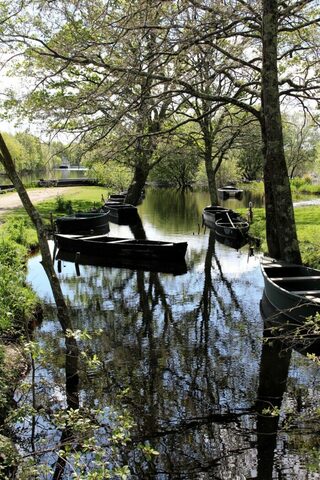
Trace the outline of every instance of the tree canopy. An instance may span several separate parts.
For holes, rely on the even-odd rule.
[[[29,82],[24,91],[11,96],[5,103],[5,108],[15,108],[22,115],[40,121],[49,129],[65,132],[81,144],[84,150],[91,151],[97,148],[103,153],[101,161],[124,160],[134,170],[129,196],[135,202],[151,171],[162,159],[159,147],[176,130],[186,123],[197,123],[202,130],[206,153],[206,164],[210,193],[213,202],[215,185],[214,172],[223,155],[216,156],[209,141],[213,123],[218,126],[222,112],[226,112],[233,125],[221,149],[232,146],[243,129],[235,125],[236,111],[241,111],[260,124],[267,208],[267,235],[271,254],[290,260],[299,260],[282,130],[281,111],[284,107],[297,108],[317,121],[314,109],[319,103],[319,9],[316,1],[279,3],[274,0],[217,2],[204,0],[174,1],[127,0],[106,2],[93,0],[47,2],[42,0],[27,2],[16,1],[3,7],[1,40],[7,47],[7,55],[14,60],[14,71],[28,78]]]

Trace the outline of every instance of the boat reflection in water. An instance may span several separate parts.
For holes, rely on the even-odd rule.
[[[220,236],[216,235],[216,240],[225,245],[231,248],[238,250],[247,244],[248,244],[249,240],[249,238],[245,236],[244,236],[241,238],[236,238],[236,239],[225,237]]]
[[[58,262],[64,261],[76,263],[76,266],[83,265],[87,265],[114,268],[122,268],[134,270],[138,270],[163,273],[170,273],[176,275],[181,275],[187,273],[187,265],[184,259],[180,259],[176,261],[151,259],[128,257],[100,257],[84,254],[77,252],[72,252],[59,249],[55,257]],[[58,264],[58,271],[61,271],[61,265]]]
[[[319,444],[319,423],[315,417],[319,393],[319,373],[315,364],[293,351],[288,378],[289,352],[276,351],[262,341],[263,323],[258,309],[264,285],[257,256],[248,259],[244,251],[239,252],[215,241],[214,232],[196,231],[201,213],[200,206],[209,203],[201,194],[169,195],[166,190],[152,194],[153,203],[146,198],[139,210],[144,224],[121,228],[111,223],[111,236],[142,238],[170,238],[188,241],[188,272],[179,276],[122,268],[81,267],[81,276],[76,277],[75,264],[60,259],[63,269],[59,277],[63,291],[69,303],[74,331],[84,333],[79,340],[80,355],[79,384],[80,411],[87,412],[90,419],[95,407],[106,431],[97,429],[98,455],[104,449],[107,467],[112,463],[108,454],[110,412],[119,411],[127,422],[128,415],[133,420],[129,443],[122,444],[116,460],[118,465],[128,465],[130,478],[142,480],[197,479],[208,480],[215,479],[234,480],[242,478],[280,480],[315,478],[310,468]],[[39,405],[44,405],[43,412],[55,411],[58,404],[64,408],[64,398],[60,399],[57,381],[64,380],[61,352],[62,337],[57,320],[57,310],[45,285],[43,269],[37,258],[30,259],[30,279],[45,302],[45,312],[43,326],[36,336],[46,357],[37,364],[44,372],[45,383],[36,382],[34,387],[39,393]],[[39,442],[34,450],[26,431],[19,436],[19,446],[31,456],[35,450],[42,465],[53,465],[42,453],[46,448]],[[44,437],[49,430],[35,409],[36,430]],[[294,411],[294,428],[282,433],[288,418],[287,405]],[[85,465],[87,475],[96,473],[96,465],[88,454]],[[147,456],[140,444],[145,445],[159,454]],[[307,433],[302,415],[312,417]],[[52,431],[60,445],[59,431],[53,427]],[[71,473],[66,470],[63,477],[70,478]],[[21,394],[18,406],[24,406]],[[74,447],[85,445],[82,439]],[[24,426],[20,420],[16,430]],[[48,383],[47,402],[45,395]]]

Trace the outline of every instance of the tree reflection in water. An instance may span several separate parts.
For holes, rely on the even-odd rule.
[[[185,275],[175,276],[170,274],[132,270],[124,268],[104,268],[82,265],[80,278],[76,276],[72,265],[62,261],[60,278],[73,310],[75,328],[88,331],[91,337],[80,345],[92,359],[96,355],[101,363],[95,372],[80,366],[80,395],[82,407],[104,406],[106,412],[103,421],[107,424],[107,409],[112,405],[128,409],[135,423],[131,436],[131,444],[120,450],[120,464],[129,464],[132,479],[211,479],[270,478],[270,463],[274,462],[274,478],[282,478],[285,464],[288,480],[293,471],[288,461],[299,457],[299,452],[287,445],[279,455],[278,419],[262,416],[261,401],[270,396],[282,397],[286,384],[282,382],[278,391],[268,380],[270,359],[277,358],[262,345],[262,320],[259,313],[259,302],[262,291],[259,268],[241,269],[239,265],[242,261],[247,266],[247,256],[215,243],[214,234],[194,236],[189,234],[189,270]],[[57,384],[61,381],[58,333],[55,324],[55,311],[47,305],[47,321],[38,335],[44,345],[54,345],[56,354],[47,367]],[[287,396],[291,399],[301,385],[308,385],[307,380],[296,374],[289,376]],[[290,359],[285,356],[277,360],[278,371],[274,378],[285,377]],[[142,442],[148,442],[152,448],[160,453],[156,456],[146,456],[137,446]],[[101,445],[108,445],[107,431],[99,433]],[[139,224],[132,232],[134,236],[147,234]],[[264,432],[270,440],[266,451]],[[306,472],[306,467],[300,464],[300,472]]]

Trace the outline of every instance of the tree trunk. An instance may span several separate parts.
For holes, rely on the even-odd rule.
[[[279,99],[277,67],[277,38],[278,16],[278,0],[263,0],[263,28],[262,32],[263,52],[262,82],[263,132],[265,162],[264,168],[266,214],[266,229],[268,249],[270,256],[275,258],[293,263],[301,263],[301,257],[297,237],[292,200],[287,168],[285,160]]]
[[[150,169],[148,163],[144,162],[139,162],[135,167],[134,176],[133,180],[128,190],[126,197],[126,202],[136,206],[139,202],[143,193],[143,192]]]
[[[17,173],[11,156],[1,134],[0,135],[0,160],[5,168],[6,172],[16,189],[23,205],[25,209],[32,221],[36,229],[42,258],[42,265],[48,278],[57,308],[57,315],[63,331],[65,334],[68,330],[72,330],[72,322],[69,314],[69,310],[64,298],[59,280],[55,272],[49,248],[44,224],[38,212],[33,205],[20,178]],[[75,340],[72,336],[67,338],[66,344],[67,352],[74,359],[78,359],[78,348]],[[71,376],[73,377],[77,368],[77,364],[73,363]]]
[[[213,168],[212,157],[212,144],[211,139],[205,136],[204,140],[205,148],[205,164],[208,183],[209,194],[210,196],[211,205],[218,205],[218,199],[216,181],[215,169]]]

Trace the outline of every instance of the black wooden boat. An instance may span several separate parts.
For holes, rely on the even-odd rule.
[[[231,211],[224,214],[222,218],[216,220],[214,227],[216,235],[216,239],[224,243],[226,239],[241,242],[248,238],[248,232],[250,227],[249,222],[236,213]]]
[[[5,185],[0,185],[0,193],[4,193],[8,192],[16,190],[15,189],[15,188],[13,184],[3,184]]]
[[[226,185],[219,188],[218,189],[218,193],[221,198],[227,198],[232,197],[237,199],[241,199],[243,194],[243,190],[238,188],[233,185]]]
[[[320,271],[309,267],[270,260],[261,261],[261,269],[264,280],[266,300],[278,311],[285,314],[289,318],[298,322],[304,321],[305,318],[320,313]]]
[[[109,237],[108,235],[98,235],[92,236],[55,234],[55,240],[59,249],[92,255],[112,258],[121,257],[153,259],[162,259],[163,261],[175,259],[184,259],[187,247],[187,242],[179,242],[177,243],[168,241],[146,240],[142,240],[126,238]]]
[[[202,214],[202,223],[210,228],[214,228],[215,224],[214,226],[216,220],[223,217],[223,216],[226,212],[230,212],[230,209],[227,208],[219,205],[212,205],[204,208]]]
[[[292,264],[276,261],[272,259],[264,259],[261,263],[261,269],[264,281],[264,290],[262,299],[260,303],[261,312],[264,318],[274,327],[286,327],[287,331],[293,331],[292,342],[298,343],[302,341],[305,347],[309,348],[310,344],[320,352],[320,335],[315,333],[315,329],[309,319],[320,313],[320,270],[315,269],[304,266]]]
[[[132,223],[137,220],[138,215],[138,211],[136,206],[129,204],[117,202],[107,201],[102,208],[103,211],[107,213],[110,221],[119,224],[128,224]]]
[[[248,243],[249,243],[249,240],[247,236],[243,236],[242,238],[235,238],[237,239],[226,237],[222,237],[221,236],[217,237],[218,242],[236,250],[238,250],[240,249]]]
[[[62,233],[66,234],[71,233],[85,234],[96,233],[105,233],[109,232],[108,216],[106,212],[81,212],[70,215],[61,217],[55,219],[55,225],[57,233]]]
[[[175,275],[181,275],[187,273],[187,266],[184,258],[175,259],[171,259],[164,261],[161,257],[160,259],[147,257],[148,258],[140,257],[140,258],[133,255],[129,257],[94,256],[86,254],[67,251],[59,249],[55,257],[58,262],[63,261],[75,263],[77,265],[87,265],[99,267],[114,268],[119,268],[151,272],[168,273]]]
[[[84,178],[66,178],[62,179],[41,179],[39,180],[37,185],[40,187],[48,187],[79,186],[91,186],[98,185],[98,181],[94,179]]]
[[[120,193],[118,194],[110,194],[107,201],[117,202],[120,203],[124,203],[126,196],[126,194],[124,193]]]

